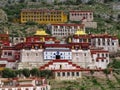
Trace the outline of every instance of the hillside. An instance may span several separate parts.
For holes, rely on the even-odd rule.
[[[111,1],[112,2],[102,3],[94,2],[84,3],[74,4],[69,2],[63,3],[59,3],[49,4],[45,2],[38,3],[34,3],[26,2],[25,3],[21,2],[16,3],[10,2],[11,3],[6,2],[5,1],[3,5],[1,5],[0,14],[0,33],[9,33],[11,37],[24,37],[33,35],[36,31],[38,29],[42,28],[46,29],[47,27],[47,25],[41,25],[37,23],[33,22],[28,22],[24,24],[21,24],[20,21],[20,13],[21,9],[26,8],[40,8],[49,9],[64,10],[64,11],[68,16],[69,11],[72,10],[89,10],[94,12],[94,21],[96,21],[98,26],[96,29],[87,28],[86,31],[87,33],[91,32],[92,33],[107,33],[117,35],[120,40],[120,17],[116,17],[113,15],[116,15],[120,13],[120,10],[113,10],[113,5],[116,5],[116,3]],[[75,81],[56,81],[52,79],[49,80],[49,82],[52,88],[51,90],[120,90],[120,62],[114,62],[108,66],[114,68],[114,70],[112,74],[107,76],[107,74],[103,73],[102,72],[101,76],[94,74],[83,75],[82,78]],[[118,53],[118,57],[120,57],[120,52]],[[69,21],[67,22],[70,23],[74,23],[70,21]],[[116,56],[116,54],[112,57],[115,58]],[[80,22],[73,22],[75,23],[79,23]],[[113,61],[115,60],[110,60]],[[109,1],[111,0],[107,0]],[[114,1],[116,0],[112,0]],[[120,61],[119,59],[118,61]],[[116,70],[117,69],[119,70]]]
[[[1,8],[5,11],[5,14],[6,12],[8,18],[8,22],[3,24],[1,23],[3,25],[1,28],[2,31],[0,32],[5,32],[4,27],[5,26],[9,31],[10,35],[13,36],[25,36],[29,35],[28,30],[27,32],[28,28],[28,27],[32,29],[31,25],[36,27],[38,28],[42,27],[46,28],[46,25],[41,25],[34,23],[30,24],[32,23],[26,24],[20,24],[19,20],[20,18],[20,13],[21,9],[26,8],[40,8],[51,9],[55,9],[64,10],[68,15],[69,10],[90,10],[94,12],[94,22],[95,20],[98,24],[98,28],[96,29],[86,29],[87,32],[98,33],[103,33],[107,32],[111,34],[116,34],[120,39],[120,30],[119,32],[120,28],[119,23],[120,23],[118,19],[118,21],[114,21],[115,18],[113,17],[114,13],[118,12],[120,11],[113,11],[112,6],[114,3],[110,2],[112,3],[103,4],[105,3],[93,3],[83,4],[73,5],[69,3],[65,4],[67,3],[50,4],[48,4],[44,2],[45,3],[40,3],[37,5],[32,4],[32,5],[28,3],[20,3],[10,4],[6,4],[6,6]],[[32,30],[30,35],[32,35],[34,32],[34,30]],[[71,23],[70,21],[67,22]],[[20,32],[21,34],[18,33]],[[76,23],[78,23],[77,21]],[[13,28],[14,26],[14,30]]]
[[[108,66],[108,68],[112,67],[113,69],[114,70],[110,73],[108,69],[105,70],[101,72],[90,72],[88,73],[82,72],[82,78],[80,79],[78,79],[74,81],[62,81],[58,80],[60,81],[52,80],[52,78],[49,82],[52,88],[51,90],[120,90],[120,59],[113,59],[111,63]]]
[[[116,34],[119,38],[120,36],[120,34],[119,29],[120,31],[119,21],[113,21],[112,14],[115,13],[112,8],[112,4],[114,3],[104,4],[99,3],[87,4],[72,5],[70,4],[64,5],[63,3],[61,4],[57,4],[53,5],[45,3],[44,4],[42,3],[39,5],[38,6],[33,4],[32,6],[27,3],[19,3],[15,4],[6,4],[6,7],[2,7],[2,8],[5,12],[6,13],[8,18],[8,22],[3,24],[7,29],[8,27],[9,32],[11,36],[26,36],[30,34],[28,33],[27,33],[28,28],[32,28],[32,25],[34,28],[34,26],[38,28],[42,27],[46,28],[46,26],[37,24],[35,23],[30,24],[30,23],[26,25],[27,24],[20,24],[19,20],[20,18],[20,13],[21,9],[26,8],[40,8],[51,9],[55,9],[64,10],[68,15],[69,10],[90,10],[94,12],[94,22],[95,20],[98,24],[98,25],[97,29],[89,29],[85,30],[88,32],[97,33],[103,33],[108,32],[110,34]],[[3,32],[5,31],[4,28],[2,28],[0,29],[4,31],[0,31]],[[35,32],[33,31],[32,30],[30,35]],[[73,23],[69,21],[67,21],[70,23]],[[20,32],[22,34],[17,34]],[[76,23],[78,23],[77,21]],[[17,8],[14,8],[15,7]]]
[[[86,75],[88,76],[83,76],[82,79],[79,79],[75,81],[56,81],[52,80],[51,79],[50,84],[52,88],[51,90],[119,90],[120,86],[120,75],[114,74],[109,78],[104,75],[103,76],[102,78],[97,76],[98,77],[94,76],[89,75],[91,76]]]

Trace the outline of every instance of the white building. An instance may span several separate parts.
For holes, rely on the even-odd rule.
[[[0,90],[50,90],[50,85],[47,84],[45,79],[40,79],[36,78],[34,79],[28,78],[26,78],[22,79],[24,78],[19,78],[16,80],[15,80],[11,78],[13,80],[11,81],[10,79],[4,78],[0,78]]]
[[[52,60],[57,59],[61,59],[68,60],[82,67],[82,68],[101,69],[105,69],[109,63],[109,52],[107,51],[113,52],[117,52],[119,45],[118,39],[117,37],[106,34],[95,35],[93,34],[88,35],[84,32],[82,30],[78,30],[73,36],[73,37],[68,38],[68,40],[69,44],[61,43],[58,41],[54,39],[52,40],[50,40],[50,38],[44,40],[44,42],[41,42],[31,41],[28,39],[29,42],[26,42],[20,43],[12,47],[4,47],[0,50],[2,50],[2,53],[1,58],[3,58],[4,63],[6,66],[10,66],[10,68],[12,68],[17,65],[17,68],[20,69],[27,68],[31,69],[33,68],[42,66]],[[1,64],[2,66],[3,62],[1,62]],[[37,39],[39,38],[38,36]],[[34,38],[33,36],[32,38]],[[12,62],[13,61],[15,62]],[[9,64],[6,64],[7,63]]]
[[[51,25],[52,29],[51,30],[52,36],[61,37],[66,37],[72,35],[76,34],[75,33],[78,29],[81,30],[85,31],[85,28],[83,24],[53,24]]]
[[[16,52],[14,48],[15,47],[5,47],[4,49],[3,47],[1,58],[8,58],[10,60],[14,60],[15,56],[15,52]]]
[[[81,67],[86,68],[91,68],[96,69],[98,68],[103,69],[107,68],[107,66],[109,63],[109,51],[114,52],[116,52],[118,49],[118,39],[116,37],[102,34],[100,35],[88,35],[86,34],[82,31],[77,31],[73,37],[74,38],[69,38],[69,42],[72,46],[73,44],[72,49],[72,58],[73,56],[72,60],[73,60],[72,62],[79,64]],[[97,42],[93,40],[97,38],[98,38],[102,41]],[[109,44],[108,46],[108,41],[107,43],[106,38],[107,40],[110,39]],[[115,40],[114,42],[112,41],[110,40]],[[111,45],[112,43],[113,42],[113,45]],[[100,44],[101,46],[99,46]],[[101,44],[102,42],[102,45]]]
[[[5,68],[10,68],[15,69],[16,67],[16,61],[14,60],[9,60],[5,58],[0,58],[0,68],[1,70]]]
[[[25,50],[24,48],[22,51],[21,49],[21,54],[20,61],[23,62],[37,62],[35,63],[39,62],[43,62],[43,58],[41,57],[43,57],[42,52],[43,54],[43,49],[36,49],[38,50],[34,49],[26,50],[28,49]]]
[[[86,48],[87,49],[82,49],[84,48],[80,46],[81,45],[78,46],[82,48],[77,48],[75,47],[76,45],[73,47],[75,48],[62,48],[62,44],[61,43],[61,47],[57,47],[56,49],[55,45],[56,47],[56,44],[53,44],[52,46],[55,46],[51,48],[50,47],[51,45],[49,45],[49,47],[48,47],[43,50],[44,49],[34,50],[33,49],[27,50],[21,50],[21,58],[19,63],[18,64],[18,69],[23,69],[25,67],[31,69],[35,67],[39,67],[45,64],[50,61],[57,59],[61,59],[68,60],[82,67],[83,68],[99,69],[103,69],[107,68],[107,66],[109,63],[109,52],[105,50],[101,49],[96,49],[92,50],[91,48],[91,50]],[[84,47],[86,47],[85,44]]]
[[[18,59],[18,57],[16,53],[16,50],[12,47],[4,47],[3,49],[2,47],[2,52],[0,60],[0,64],[2,68],[6,68],[4,67],[8,68],[12,68],[12,69],[16,68],[16,63]]]
[[[52,70],[54,72],[55,78],[55,79],[60,80],[78,80],[76,79],[81,78],[81,70],[82,70],[84,69],[80,68],[81,67],[77,65],[72,63],[72,62],[68,60],[56,59],[57,60],[53,60],[44,65],[40,67],[40,70],[47,70],[45,69],[50,70]]]
[[[34,49],[32,49],[28,50],[25,49],[21,50],[20,54],[21,52],[20,58],[20,62],[18,64],[17,68],[19,69],[23,69],[25,67],[26,68],[33,69],[31,68],[36,68],[42,65],[43,65],[43,49],[36,49],[38,50]]]
[[[72,21],[78,21],[86,26],[84,27],[87,28],[97,28],[97,22],[95,22],[93,21],[94,17],[93,16],[93,12],[91,11],[86,11],[76,10],[72,10],[74,11],[70,11],[69,14],[69,20]]]
[[[93,64],[92,61],[91,53],[90,50],[82,50],[78,49],[78,50],[73,49],[72,51],[72,55],[73,59],[72,57],[72,62],[75,63],[80,66],[84,68],[87,68]]]
[[[15,45],[19,43],[25,42],[26,40],[26,38],[24,37],[12,37],[14,38],[10,38],[13,45]]]
[[[94,50],[91,50],[92,63],[93,63],[94,68],[99,69],[106,69],[110,61],[109,58],[109,52],[104,50],[98,50],[92,49]],[[93,67],[88,67],[91,68]]]
[[[84,44],[85,43],[89,43],[89,47],[104,48],[102,49],[107,50],[111,53],[112,52],[117,52],[119,48],[119,41],[117,37],[113,35],[114,36],[110,35],[106,34],[107,33],[103,34],[90,34],[88,35],[82,31],[78,31],[74,34],[76,35],[73,35],[73,38],[69,38],[70,43],[79,43]]]
[[[119,43],[118,38],[116,36],[112,36],[107,34],[101,34],[99,35],[92,35],[91,40],[91,46],[104,48],[104,50],[108,50],[110,52],[117,52],[118,51]]]
[[[83,21],[81,20],[85,19],[90,22],[91,21],[93,21],[94,17],[93,16],[93,12],[91,11],[83,11],[77,10],[73,10],[69,12],[69,20],[72,21]]]

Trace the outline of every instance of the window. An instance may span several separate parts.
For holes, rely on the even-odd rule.
[[[97,54],[98,57],[100,57],[100,54]]]
[[[87,39],[83,39],[83,42],[87,42]]]
[[[38,56],[38,53],[36,53],[36,56]]]
[[[105,38],[102,38],[102,41],[105,42]]]
[[[76,72],[76,76],[79,76],[79,72]]]
[[[105,61],[108,62],[108,60]]]
[[[68,59],[71,59],[69,56]]]
[[[60,28],[63,28],[63,26],[60,26]]]
[[[114,42],[112,42],[112,45],[114,45]]]
[[[98,42],[100,42],[100,38],[98,38]]]
[[[99,62],[99,60],[96,60],[96,62]]]
[[[110,39],[108,39],[107,42],[108,45],[110,45]]]
[[[60,65],[60,69],[62,69],[62,65]]]
[[[60,76],[60,72],[59,73],[58,71],[57,76]]]
[[[98,42],[98,45],[100,45],[100,42]]]
[[[4,55],[7,55],[7,52],[4,52]]]
[[[42,89],[45,90],[45,88]]]
[[[103,42],[103,45],[105,45],[105,42]]]
[[[8,56],[12,56],[12,52],[8,52]]]
[[[46,90],[48,90],[48,87],[46,85]]]
[[[70,72],[67,72],[67,76],[70,76]]]
[[[64,73],[63,71],[62,76],[65,76],[65,72]]]
[[[102,62],[104,62],[104,59],[102,59]]]
[[[79,39],[79,42],[82,42],[82,39]]]
[[[106,54],[106,57],[108,57],[108,54]]]
[[[91,39],[88,39],[88,42],[91,42]]]
[[[73,71],[72,74],[73,77],[75,75]]]
[[[35,46],[36,51],[38,48],[38,46]]]
[[[102,54],[102,57],[104,57],[104,54]]]

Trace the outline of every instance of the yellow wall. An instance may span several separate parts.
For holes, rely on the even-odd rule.
[[[62,11],[57,11],[59,10],[54,11],[56,10],[52,11],[50,11],[46,10],[48,11],[44,11],[36,10],[37,11],[33,10],[24,10],[26,11],[21,11],[21,23],[26,23],[24,22],[31,21],[36,22],[40,24],[47,24],[51,23],[49,24],[62,23],[67,22],[67,15]]]

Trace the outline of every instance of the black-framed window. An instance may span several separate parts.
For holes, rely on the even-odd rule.
[[[104,59],[102,59],[102,62],[104,62]]]
[[[58,71],[57,76],[60,76],[60,72],[59,73]]]
[[[76,72],[76,76],[79,76],[79,72]]]
[[[12,52],[8,52],[8,56],[12,56]]]
[[[65,76],[65,72],[64,73],[63,71],[62,76]]]
[[[4,52],[4,55],[7,55],[7,52]]]
[[[70,72],[67,72],[67,76],[70,76]]]
[[[74,74],[76,73],[72,72],[72,76],[76,75]]]

